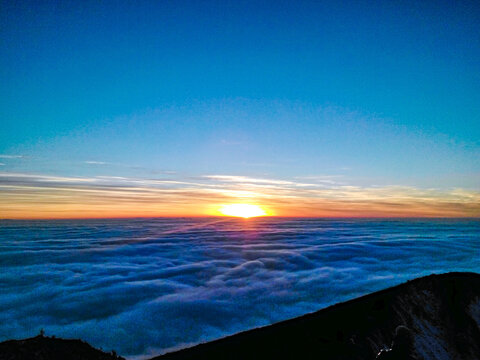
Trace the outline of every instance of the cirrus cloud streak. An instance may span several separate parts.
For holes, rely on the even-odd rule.
[[[177,177],[170,175],[160,178],[142,178],[111,176],[75,177],[3,172],[0,176],[0,218],[55,218],[173,216],[197,216],[214,215],[221,204],[242,202],[260,204],[276,216],[330,217],[480,217],[480,192],[457,188],[444,190],[418,188],[410,186],[359,186],[347,185],[344,180],[338,182],[333,179],[312,179],[308,182],[280,179],[272,179],[227,175],[209,175],[194,177]]]

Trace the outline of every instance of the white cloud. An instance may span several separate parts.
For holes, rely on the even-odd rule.
[[[103,165],[107,164],[106,162],[98,161],[85,161],[83,162],[87,164],[98,165]]]
[[[0,154],[0,158],[9,159],[14,159],[23,158],[26,156],[20,155],[14,155]]]

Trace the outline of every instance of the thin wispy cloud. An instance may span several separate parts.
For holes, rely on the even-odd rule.
[[[98,165],[104,165],[108,164],[107,162],[99,161],[84,161],[85,164]]]
[[[258,178],[254,178],[243,176],[220,175],[206,175],[205,178],[221,181],[239,183],[249,183],[254,184],[258,183],[262,184],[283,185],[295,185],[296,183],[290,181],[280,180],[268,179]]]
[[[208,175],[197,177],[195,181],[172,177],[161,179],[135,178],[118,176],[78,177],[56,176],[2,172],[0,176],[0,206],[2,217],[33,217],[41,213],[43,217],[122,216],[169,216],[182,215],[201,216],[214,214],[220,204],[242,202],[258,203],[270,209],[272,214],[282,216],[464,216],[480,216],[480,192],[457,188],[446,190],[429,188],[425,189],[409,186],[374,186],[370,187],[338,184],[334,183],[308,184],[294,181],[223,175]]]
[[[205,175],[204,178],[215,180],[231,182],[247,182],[254,183],[258,182],[263,183],[269,183],[273,184],[274,183],[279,184],[290,183],[288,182],[275,180],[261,179],[257,179],[244,176],[222,175]]]
[[[23,155],[14,155],[4,154],[0,154],[0,158],[7,159],[16,159],[25,158],[25,156]]]
[[[309,176],[299,176],[295,177],[295,179],[304,180],[317,183],[334,184],[341,184],[343,183],[339,180],[342,179],[344,175],[313,175]]]

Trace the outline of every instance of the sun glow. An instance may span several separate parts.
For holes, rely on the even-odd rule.
[[[247,218],[261,216],[267,216],[267,212],[260,207],[256,205],[246,204],[231,204],[229,205],[224,205],[218,210],[222,215]]]

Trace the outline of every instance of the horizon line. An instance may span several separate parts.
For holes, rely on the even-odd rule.
[[[234,216],[199,215],[187,215],[185,216],[130,216],[108,217],[49,217],[15,218],[0,218],[0,221],[32,221],[36,220],[40,221],[57,220],[111,220],[134,219],[171,219],[194,218],[207,218],[230,219],[237,219],[247,221],[257,218],[310,219],[471,219],[480,220],[480,216],[431,216],[427,215],[407,216],[282,216],[280,215],[258,216],[246,218]]]

